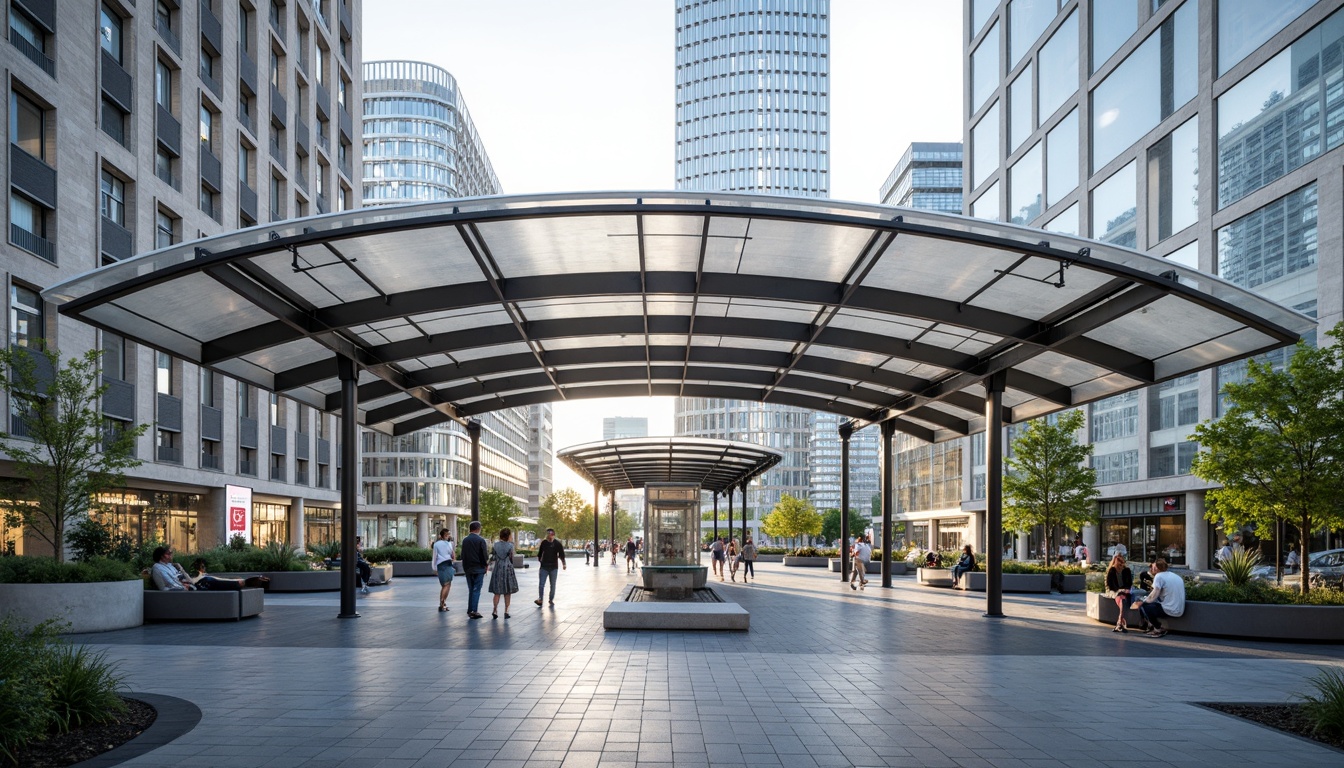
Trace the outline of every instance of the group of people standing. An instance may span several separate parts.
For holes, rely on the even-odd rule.
[[[627,537],[627,541],[622,545],[614,541],[597,543],[596,548],[592,540],[584,544],[585,565],[589,564],[593,557],[600,557],[600,553],[604,551],[609,552],[611,556],[611,565],[615,566],[619,555],[624,551],[627,572],[633,572],[637,563],[637,559],[642,551],[642,539],[636,540],[632,535]]]
[[[742,569],[743,583],[749,583],[748,576],[755,577],[754,566],[758,553],[752,538],[749,534],[740,547],[736,538],[728,539],[722,536],[717,537],[710,543],[711,564],[712,572],[724,581],[725,564],[734,583],[740,567]]]
[[[491,574],[488,590],[493,596],[492,619],[498,619],[499,601],[503,598],[505,620],[510,618],[511,596],[520,591],[514,564],[515,548],[510,527],[501,529],[496,542],[489,544],[481,534],[481,523],[473,520],[469,527],[469,533],[462,541],[460,559],[469,592],[467,613],[470,621],[483,618],[479,610],[480,597],[487,573]],[[546,587],[549,581],[549,604],[553,607],[558,571],[567,568],[563,544],[555,539],[555,529],[548,529],[538,549],[539,573],[538,598],[533,602],[540,607],[547,596]],[[443,529],[434,543],[432,565],[440,581],[439,612],[449,612],[446,602],[456,571],[454,558],[457,554],[450,529]]]

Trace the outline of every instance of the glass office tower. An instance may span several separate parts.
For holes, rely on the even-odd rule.
[[[376,61],[363,64],[364,96],[364,205],[382,205],[498,194],[503,192],[453,76],[438,66],[415,61]],[[470,511],[470,439],[464,427],[452,421],[396,438],[367,431],[363,434],[363,476],[367,502],[360,516],[360,529],[367,543],[409,539],[427,547],[439,528]],[[532,511],[550,491],[551,432],[550,405],[506,409],[481,415],[482,487],[504,491]]]
[[[828,196],[829,102],[829,0],[678,0],[676,7],[676,177],[679,190],[734,191],[817,197]],[[794,407],[722,399],[678,398],[674,425],[677,435],[738,440],[779,448],[786,458],[752,487],[748,495],[749,525],[759,538],[759,520],[786,494],[807,498],[812,492],[810,452],[815,439],[833,443],[838,458],[839,439],[833,428],[815,433],[815,413]]]
[[[965,140],[968,148],[967,213],[1121,244],[1212,273],[1317,317],[1327,329],[1341,318],[1342,217],[1320,213],[1339,210],[1344,114],[1340,83],[1344,73],[1344,1],[1271,3],[1230,0],[1155,0],[1139,3],[1090,0],[968,0],[965,4]],[[1194,568],[1208,567],[1212,553],[1232,532],[1204,520],[1206,484],[1190,475],[1194,425],[1219,413],[1218,385],[1243,375],[1245,365],[1229,365],[1088,405],[1085,439],[1091,440],[1101,494],[1101,529],[1087,532],[1094,553],[1122,541],[1135,560],[1161,555]],[[972,463],[973,489],[983,489],[983,456]],[[1335,544],[1340,536],[1315,533],[1316,545]],[[1258,532],[1243,531],[1243,542],[1255,544]]]

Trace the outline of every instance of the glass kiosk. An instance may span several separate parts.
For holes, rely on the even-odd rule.
[[[693,590],[706,585],[708,568],[700,565],[700,485],[686,483],[646,484],[644,566],[640,569],[645,590],[653,590],[656,597],[663,599],[686,599],[692,597]]]

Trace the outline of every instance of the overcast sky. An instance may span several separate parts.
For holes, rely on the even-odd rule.
[[[671,0],[367,0],[363,5],[363,60],[408,59],[433,63],[446,69],[455,77],[505,193],[605,190],[661,190],[674,188],[674,6]],[[961,140],[961,2],[955,0],[831,0],[831,197],[877,203],[880,187],[909,142]],[[649,416],[651,435],[672,434],[672,400],[647,398],[556,403],[555,444],[558,449],[601,438],[601,418],[619,415]],[[590,487],[557,462],[555,489],[571,486],[590,498]]]

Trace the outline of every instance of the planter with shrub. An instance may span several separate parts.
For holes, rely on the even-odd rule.
[[[143,619],[143,583],[131,565],[113,560],[101,559],[75,563],[58,563],[53,558],[33,557],[0,557],[0,614],[8,614],[16,627],[31,628],[51,620],[64,626],[62,631],[74,633],[106,631],[141,626]]]
[[[1182,616],[1162,620],[1172,631],[1246,639],[1338,642],[1344,635],[1344,591],[1325,589],[1312,590],[1304,597],[1300,592],[1257,582],[1236,586],[1223,583],[1187,584],[1186,608]],[[1114,600],[1099,591],[1088,591],[1086,605],[1087,617],[1113,626],[1118,618],[1118,608]],[[1127,621],[1137,628],[1143,620],[1136,609],[1128,609]]]
[[[785,555],[782,560],[784,567],[814,567],[823,568],[827,567],[829,558],[838,554],[834,549],[825,550],[812,547],[800,547]]]

